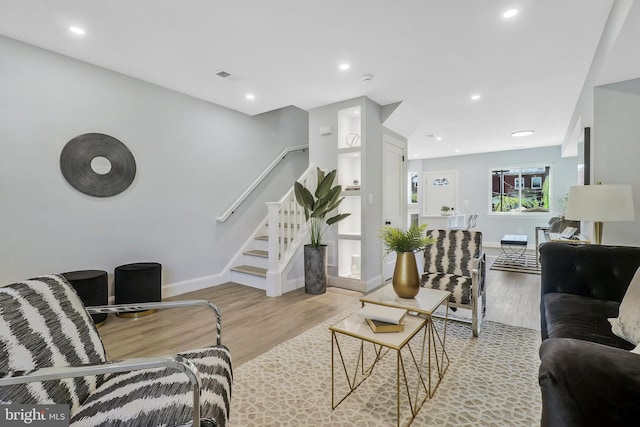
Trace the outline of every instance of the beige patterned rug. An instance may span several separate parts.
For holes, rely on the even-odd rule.
[[[390,352],[378,363],[372,375],[363,382],[357,390],[343,401],[335,410],[331,410],[331,333],[327,328],[360,308],[354,308],[319,325],[240,366],[234,374],[230,424],[235,427],[266,426],[396,426],[396,353]],[[490,322],[485,323],[478,339],[472,338],[470,325],[450,321],[447,328],[446,348],[450,361],[450,367],[432,399],[426,401],[412,425],[417,426],[536,426],[540,424],[541,400],[537,378],[540,335],[537,331]],[[355,339],[341,339],[340,343],[345,353],[356,357],[358,346]],[[408,404],[403,403],[401,419],[404,426],[409,420]],[[436,328],[442,329],[442,320],[435,319]]]

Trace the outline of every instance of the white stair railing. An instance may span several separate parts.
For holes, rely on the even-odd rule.
[[[266,288],[267,296],[278,296],[282,294],[282,286],[283,276],[290,266],[293,256],[306,238],[308,232],[303,208],[296,201],[293,187],[277,202],[268,202],[268,241],[269,263]],[[311,165],[297,181],[314,193],[317,184],[316,167]]]

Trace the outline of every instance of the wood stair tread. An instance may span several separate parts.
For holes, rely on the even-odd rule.
[[[263,235],[261,236],[256,236],[255,239],[256,240],[268,241],[269,240],[267,235]],[[289,240],[289,239],[285,237],[284,240],[284,242],[288,242]]]
[[[268,251],[260,250],[250,250],[246,251],[242,254],[253,256],[265,258],[268,258]]]
[[[241,266],[232,267],[231,270],[232,271],[243,273],[266,278],[267,270],[267,269],[252,266],[246,265],[239,265]]]

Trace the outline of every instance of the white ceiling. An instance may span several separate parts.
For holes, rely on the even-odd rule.
[[[55,0],[0,0],[0,34],[252,115],[291,105],[308,109],[364,95],[383,105],[403,101],[385,125],[409,138],[409,158],[425,158],[562,144],[570,128],[573,114],[613,3],[632,0],[283,0]],[[607,83],[640,76],[640,55],[630,56],[640,39],[640,6],[632,9],[617,43],[597,80]],[[533,128],[535,135],[524,138],[512,138],[510,132]],[[86,36],[79,37],[67,31],[72,24],[86,29]],[[520,12],[508,21],[501,14],[514,7]],[[349,71],[340,71],[337,66],[345,61],[352,65]],[[220,69],[232,74],[226,80],[215,75]],[[362,74],[373,74],[373,81],[361,82]],[[479,101],[470,101],[471,94],[481,94]],[[426,136],[431,134],[442,136],[441,142]],[[256,95],[252,102],[244,97],[250,92]]]

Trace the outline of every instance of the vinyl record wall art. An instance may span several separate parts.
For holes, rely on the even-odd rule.
[[[75,188],[82,193],[98,197],[108,197],[116,195],[127,189],[134,179],[136,172],[136,165],[134,157],[127,147],[119,140],[108,135],[97,133],[86,133],[78,136],[70,140],[63,149],[60,156],[60,168],[65,179]]]

